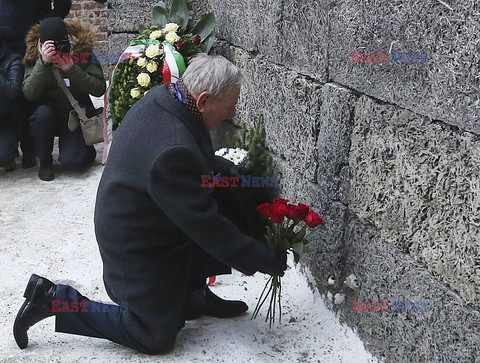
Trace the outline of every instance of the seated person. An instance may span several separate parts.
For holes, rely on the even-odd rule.
[[[68,129],[69,113],[73,108],[64,92],[58,84],[52,71],[55,67],[59,69],[66,84],[75,99],[88,110],[93,108],[89,95],[102,96],[107,88],[100,63],[91,63],[94,40],[93,35],[88,26],[72,21],[64,21],[60,18],[51,17],[42,21],[40,25],[34,25],[29,32],[26,39],[27,50],[24,59],[26,70],[25,78],[23,82],[23,90],[26,100],[38,102],[37,106],[29,120],[36,156],[40,159],[39,179],[46,181],[53,180],[54,176],[52,156],[54,137],[59,136],[60,163],[66,168],[72,170],[82,170],[94,161],[96,156],[95,147],[86,145],[80,127],[72,132]]]
[[[14,170],[16,166],[15,159],[18,155],[19,129],[21,122],[19,103],[21,94],[24,69],[20,55],[11,52],[5,43],[0,39],[0,167],[3,167],[6,171],[10,171]]]

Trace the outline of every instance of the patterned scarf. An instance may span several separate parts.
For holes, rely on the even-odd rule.
[[[202,115],[198,109],[195,101],[181,79],[180,79],[175,83],[168,83],[168,90],[171,95],[185,106],[194,116],[194,117],[200,121],[204,121]]]

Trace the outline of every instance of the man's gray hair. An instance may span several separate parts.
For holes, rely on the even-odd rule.
[[[182,77],[181,77],[186,87],[192,95],[196,96],[205,91],[210,92],[214,98],[223,98],[232,87],[237,87],[241,86],[243,80],[243,76],[238,68],[224,57],[218,55],[214,56],[210,56],[204,53],[200,53],[194,58],[190,62]]]

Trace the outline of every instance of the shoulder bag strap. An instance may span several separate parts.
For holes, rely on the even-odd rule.
[[[73,107],[82,121],[85,123],[88,119],[82,108],[80,107],[78,102],[73,96],[70,91],[67,87],[60,73],[60,71],[52,66],[52,70],[53,74],[55,77],[59,86],[63,91],[67,97]]]

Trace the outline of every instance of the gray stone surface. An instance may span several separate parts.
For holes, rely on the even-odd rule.
[[[362,95],[356,106],[350,158],[349,162],[352,172],[349,206],[359,217],[375,225],[380,231],[383,238],[425,264],[431,272],[447,283],[468,303],[480,307],[480,277],[478,268],[480,245],[480,141],[478,136],[465,132],[455,131],[445,125],[394,106],[380,104]]]
[[[137,32],[140,25],[149,25],[151,22],[152,8],[159,1],[155,0],[136,1],[134,0],[114,0],[109,2],[110,7],[108,13],[108,31],[115,33],[124,33]],[[164,3],[171,3],[168,0]]]
[[[480,132],[479,112],[480,108],[480,83],[478,77],[480,70],[480,45],[479,40],[480,24],[477,17],[480,12],[480,3],[471,1],[433,1],[429,2],[396,0],[380,3],[376,1],[366,2],[345,0],[336,2],[332,6],[329,18],[330,29],[329,40],[329,78],[337,82],[384,101],[392,103],[438,120],[442,120],[468,131]],[[365,64],[352,64],[352,51],[373,52],[428,52],[428,64],[395,64],[389,63]]]
[[[109,35],[108,47],[102,47],[100,51],[108,53],[108,58],[113,59],[113,57],[121,54],[129,44],[131,40],[135,37],[135,34],[123,33],[118,33]],[[107,78],[109,78],[116,64],[117,63],[103,63],[102,67]]]
[[[432,276],[428,270],[411,256],[401,253],[387,241],[383,239],[377,229],[351,214],[344,237],[347,253],[344,275],[354,273],[360,281],[360,288],[357,292],[344,287],[346,294],[346,303],[341,306],[340,315],[342,320],[357,328],[361,338],[366,342],[367,347],[374,355],[386,357],[386,362],[476,362],[479,356],[480,338],[478,331],[480,316],[477,310],[466,307],[463,301],[438,278]],[[352,300],[360,300],[364,302],[390,302],[389,312],[352,312]],[[392,301],[428,302],[428,312],[392,312]]]
[[[216,50],[235,61],[246,78],[239,102],[237,122],[246,125],[251,125],[257,116],[262,115],[267,135],[266,142],[268,148],[277,155],[289,161],[299,174],[312,181],[316,181],[317,158],[316,145],[319,120],[318,116],[321,102],[321,87],[319,83],[313,82],[295,72],[283,67],[272,65],[265,57],[252,56],[247,52],[235,47],[224,47]]]
[[[299,1],[289,1],[244,0],[235,2],[235,6],[231,6],[231,3],[219,0],[208,0],[209,8],[215,12],[217,18],[218,32],[218,37],[227,41],[231,44],[237,46],[255,54],[259,53],[271,62],[277,64],[281,64],[300,73],[309,75],[318,80],[327,81],[327,36],[328,32],[327,15],[327,9],[323,2],[313,0]]]
[[[350,142],[353,123],[354,106],[357,96],[347,89],[337,84],[327,83],[322,88],[322,92],[323,102],[320,109],[319,116],[319,126],[317,146],[318,154],[318,160],[317,181],[321,189],[327,193],[332,201],[339,201],[345,205],[348,203],[348,197],[350,177],[350,167],[348,162],[350,149]]]
[[[281,52],[283,40],[280,35],[281,23],[283,12],[283,1],[253,0],[243,0],[235,1],[234,5],[230,2],[218,0],[207,0],[208,8],[214,11],[217,22],[217,37],[225,40],[229,43],[254,53],[261,53],[267,56],[271,60],[278,58]]]

